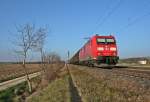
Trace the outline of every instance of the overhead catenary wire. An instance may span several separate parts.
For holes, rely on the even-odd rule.
[[[141,21],[141,19],[142,21],[144,17],[145,19],[145,17],[150,15],[150,12],[146,13],[145,14],[140,16],[129,22],[123,27],[122,28],[120,31],[117,32],[123,32],[124,31],[131,26],[132,26],[137,23]]]
[[[129,22],[124,26],[122,26],[122,29],[121,27],[119,31],[116,32],[120,32],[119,33],[124,31],[128,29],[126,28],[130,28],[128,27],[132,26],[141,21],[146,17],[150,15],[150,12],[146,12],[148,13],[144,13],[144,15],[139,15],[141,16],[135,17],[133,15],[132,19],[134,19],[129,21],[131,22],[127,21]],[[143,6],[146,7],[146,6],[149,7],[149,4],[150,2],[148,1],[147,0]],[[147,9],[146,8],[146,10],[147,10]]]
[[[115,6],[111,9],[110,10],[103,18],[100,23],[98,23],[100,19],[100,17],[98,20],[96,24],[97,24],[97,27],[96,25],[95,30],[92,31],[92,34],[100,27],[105,24],[105,23],[111,15],[113,15],[114,12],[120,7],[122,0],[118,0],[118,1]]]
[[[150,12],[147,13],[135,19],[128,23],[125,27],[126,28],[133,25],[141,20],[145,17],[150,15]]]
[[[104,19],[105,15],[101,16],[99,16],[95,24],[98,25],[101,19]],[[108,6],[106,7],[108,10],[111,9],[111,0],[107,1],[109,2],[109,4],[107,3]]]

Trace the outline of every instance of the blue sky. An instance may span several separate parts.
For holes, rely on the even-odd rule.
[[[0,0],[0,36],[1,34],[0,41],[0,61],[9,61],[16,60],[16,57],[13,52],[14,47],[11,40],[14,37],[12,33],[16,33],[15,29],[15,25],[25,24],[27,23],[31,23],[35,24],[37,28],[40,26],[47,26],[49,30],[49,33],[46,40],[45,47],[46,52],[54,51],[60,54],[62,58],[66,58],[67,52],[69,50],[72,56],[78,49],[80,49],[86,41],[84,38],[86,37],[90,37],[96,33],[103,35],[107,35],[112,34],[116,37],[119,50],[119,56],[122,58],[133,57],[146,56],[150,56],[150,45],[149,47],[150,42],[149,37],[150,39],[150,28],[149,30],[150,24],[150,0]],[[33,57],[36,58],[36,56],[32,54]]]

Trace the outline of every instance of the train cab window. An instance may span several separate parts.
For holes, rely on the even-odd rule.
[[[112,38],[97,38],[97,42],[98,44],[101,43],[109,44],[112,43],[110,44],[115,43],[115,40]]]
[[[111,38],[107,38],[106,41],[108,43],[115,43],[115,40]]]
[[[105,43],[106,42],[105,38],[97,38],[97,43]]]

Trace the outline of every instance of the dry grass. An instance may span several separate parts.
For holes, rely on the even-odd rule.
[[[65,69],[61,69],[62,71],[62,72],[58,74],[59,78],[58,78],[54,81],[52,82],[45,88],[31,97],[29,98],[28,98],[27,102],[70,102],[71,98],[70,100],[71,95],[70,97],[69,82],[69,76],[68,76],[66,71]]]
[[[25,75],[25,73],[23,67],[19,64],[0,64],[0,82],[4,81],[18,77]],[[41,69],[39,65],[40,64],[27,64],[27,67],[28,73],[32,73],[40,71]]]
[[[66,75],[66,77],[59,79],[55,80],[53,83],[49,84],[47,88],[46,88],[42,91],[39,93],[39,95],[33,97],[29,100],[27,101],[30,102],[70,102],[70,98],[69,87],[68,85],[70,85],[66,83],[68,83],[68,78]]]
[[[108,73],[100,72],[86,68],[80,68],[72,66],[71,67],[71,71],[73,78],[74,82],[77,84],[78,88],[80,91],[82,95],[83,100],[86,102],[149,102],[150,100],[147,98],[149,97],[148,90],[146,91],[142,90],[144,89],[139,89],[140,87],[135,81],[131,81],[128,79],[113,77]]]
[[[64,67],[64,63],[58,63],[56,64],[52,64],[46,65],[45,72],[43,72],[43,74],[41,76],[41,81],[40,86],[39,84],[40,89],[45,88],[50,82],[54,80],[54,79],[59,77],[58,74],[59,71]]]
[[[0,64],[0,82],[1,82],[15,78],[25,75],[25,72],[21,64]],[[65,64],[59,63],[61,64],[48,64],[46,65],[47,69],[47,77],[52,74],[49,73],[52,73],[56,71],[56,70],[60,68]],[[41,64],[26,64],[27,69],[29,74],[36,72],[43,70],[42,69],[40,65]]]
[[[39,90],[41,90],[48,86],[49,83],[53,81],[51,80],[57,79],[55,78],[61,77],[58,74],[59,70],[61,70],[64,65],[63,63],[58,63],[60,64],[50,64],[46,66],[46,73],[45,73],[41,76],[36,77],[32,79],[31,80],[33,91],[32,95],[30,94],[32,93],[29,93],[27,89],[25,90],[21,88],[20,88],[17,86],[15,86],[4,91],[6,93],[1,92],[0,97],[1,95],[2,99],[0,101],[5,102],[8,100],[11,100],[11,102],[22,102],[22,101],[24,102],[27,96],[28,97],[30,96],[28,95],[35,96],[33,95],[39,92]],[[7,70],[9,69],[13,70],[12,69],[18,70],[19,69],[19,65],[16,65],[18,67],[14,67],[16,66],[14,65],[8,65],[9,64],[5,65],[2,67],[7,69]],[[37,67],[40,68],[38,64],[29,64],[28,67],[32,73],[32,71],[35,71],[34,68],[36,69]],[[25,84],[25,88],[28,88],[27,84],[26,86]],[[5,97],[9,97],[9,99],[5,99]],[[63,74],[66,75],[66,73]],[[20,94],[15,94],[18,93]],[[7,68],[5,67],[7,66]],[[13,66],[13,68],[11,67]]]
[[[149,94],[150,96],[148,89],[146,90],[143,89],[141,85],[142,84],[137,84],[136,81],[123,77],[118,77],[102,71],[102,72],[99,71],[94,69],[90,69],[86,67],[83,67],[81,68],[77,66],[71,66],[70,64],[69,68],[72,76],[73,81],[76,85],[80,94],[81,94],[81,98],[83,101],[84,102],[149,102]],[[56,77],[54,81],[51,80],[47,87],[38,92],[37,93],[37,94],[29,98],[27,102],[71,102],[74,94],[73,93],[74,90],[70,87],[70,78],[65,68],[59,70],[60,72],[56,74],[57,78]],[[53,65],[55,70],[57,65]]]

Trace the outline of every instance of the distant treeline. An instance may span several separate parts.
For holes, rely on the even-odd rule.
[[[138,63],[138,61],[146,60],[148,64],[149,62],[150,64],[150,57],[138,57],[134,58],[131,58],[121,59],[118,61],[125,63]]]

